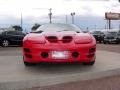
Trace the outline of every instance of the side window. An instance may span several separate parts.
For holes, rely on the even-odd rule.
[[[9,31],[10,32],[6,32],[7,35],[11,35],[13,33]]]
[[[120,37],[120,33],[118,33],[119,38]]]
[[[17,35],[26,35],[24,33],[20,32],[16,32]]]
[[[0,34],[5,35],[6,35],[6,32],[3,32]]]
[[[7,34],[10,35],[15,35],[18,34],[14,31],[8,31]]]

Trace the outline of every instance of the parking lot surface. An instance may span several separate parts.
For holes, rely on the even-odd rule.
[[[120,53],[120,44],[97,44],[97,50],[102,50],[111,52],[115,52]]]
[[[97,57],[96,62],[94,66],[86,66],[79,64],[41,64],[34,67],[25,67],[22,61],[22,51],[21,47],[10,47],[4,48],[0,47],[0,90],[15,89],[31,88],[34,87],[52,85],[56,84],[63,83],[80,80],[86,80],[93,79],[106,76],[115,75],[119,74],[120,72],[120,53],[117,52],[119,51],[110,52],[110,50],[109,49],[105,50],[104,48],[103,50],[99,47],[101,46],[97,46]]]

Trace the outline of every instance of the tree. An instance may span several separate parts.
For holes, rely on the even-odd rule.
[[[12,26],[13,29],[17,31],[22,31],[23,30],[21,26],[17,25]]]
[[[35,23],[31,29],[33,30],[31,31],[34,31],[41,26],[40,24],[36,23]]]

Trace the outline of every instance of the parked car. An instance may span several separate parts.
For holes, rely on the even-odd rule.
[[[120,32],[109,32],[105,35],[104,39],[103,43],[104,41],[104,44],[109,43],[114,43],[119,44],[120,42]]]
[[[25,34],[20,31],[1,31],[0,34],[0,45],[4,47],[6,47],[10,45],[22,45],[22,41],[25,35]]]
[[[101,43],[103,41],[104,37],[104,33],[100,31],[93,31],[92,34],[96,40],[97,42]]]
[[[70,63],[74,62],[83,63],[88,65],[92,65],[95,63],[96,53],[95,55],[96,49],[96,42],[94,38],[91,34],[87,33],[82,33],[82,32],[77,26],[69,24],[47,24],[43,25],[36,30],[36,32],[30,33],[25,36],[23,40],[23,61],[26,66],[36,65],[37,63],[48,62],[55,62],[59,63],[72,62]]]

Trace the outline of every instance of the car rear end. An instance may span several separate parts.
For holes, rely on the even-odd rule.
[[[89,42],[84,41],[77,39],[79,38],[74,36],[68,35],[57,36],[55,35],[51,36],[47,35],[49,36],[45,36],[45,40],[41,39],[41,41],[39,38],[39,42],[35,41],[34,42],[29,40],[25,41],[25,38],[24,41],[23,48],[24,56],[24,60],[27,62],[37,63],[44,62],[61,62],[59,63],[68,62],[90,62],[94,61],[96,56],[95,57],[96,47],[96,43],[93,37],[91,36],[93,40],[92,40]],[[81,39],[85,39],[87,38],[83,38]]]

